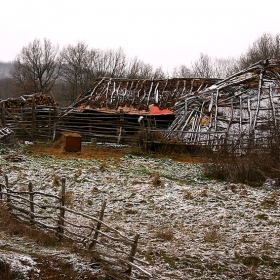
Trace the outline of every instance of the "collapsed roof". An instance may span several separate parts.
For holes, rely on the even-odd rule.
[[[141,79],[139,80],[124,79],[104,78],[99,78],[91,88],[83,93],[78,98],[70,107],[78,109],[81,112],[86,109],[96,109],[110,113],[122,110],[126,113],[145,114],[154,113],[151,109],[153,105],[157,106],[160,111],[158,112],[163,114],[173,112],[169,111],[161,111],[170,109],[180,97],[185,96],[214,84],[219,79],[189,78],[176,78],[170,79],[148,80]]]
[[[197,93],[180,98],[173,108],[176,116],[166,135],[169,138],[176,138],[188,144],[205,145],[209,145],[215,149],[220,147],[218,146],[225,143],[236,143],[238,140],[241,146],[248,146],[253,140],[253,144],[266,145],[268,141],[267,137],[271,136],[271,128],[278,128],[280,115],[279,104],[280,106],[280,60],[271,59],[258,62],[240,72],[201,90]]]

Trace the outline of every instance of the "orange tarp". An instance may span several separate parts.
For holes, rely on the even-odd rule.
[[[152,105],[150,108],[149,114],[152,115],[156,115],[169,114],[173,114],[173,112],[167,108],[168,109],[163,109],[161,110],[158,106]]]

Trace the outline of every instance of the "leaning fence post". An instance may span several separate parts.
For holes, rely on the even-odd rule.
[[[101,222],[103,219],[106,205],[106,201],[104,201],[102,207],[99,217],[99,220],[98,220],[95,232],[92,243],[89,246],[89,250],[94,247],[97,242],[98,235],[101,227]]]
[[[59,242],[61,242],[64,230],[63,231],[64,221],[65,211],[64,207],[65,203],[65,182],[66,180],[63,176],[62,181],[61,195],[60,202],[60,208],[59,225],[58,231],[59,237]]]
[[[29,189],[29,193],[30,207],[30,223],[33,224],[34,224],[34,201],[33,186],[31,182],[29,182],[28,189]]]
[[[129,262],[131,262],[132,263],[134,259],[134,257],[136,253],[139,236],[139,234],[136,234],[134,241],[131,247],[131,251],[129,257]],[[126,273],[130,276],[132,271],[132,267],[133,266],[129,265],[127,270]]]

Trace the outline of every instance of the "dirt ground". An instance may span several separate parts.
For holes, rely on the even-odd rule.
[[[66,152],[62,147],[52,144],[36,143],[38,144],[31,145],[26,148],[30,152],[35,155],[48,155],[55,156],[66,159],[76,157],[74,158],[87,159],[101,159],[99,160],[105,159],[109,157],[116,158],[120,158],[129,153],[129,149],[126,147],[117,147],[95,146],[82,146],[81,152]]]
[[[213,180],[205,177],[203,164],[196,164],[207,160],[211,160],[211,156],[206,157],[184,153],[145,153],[136,147],[100,145],[93,146],[88,143],[83,143],[81,152],[67,153],[63,150],[63,142],[55,143],[37,143],[33,145],[23,146],[19,149],[0,156],[2,174],[9,174],[9,181],[15,190],[26,190],[27,182],[32,181],[38,191],[47,191],[55,196],[59,191],[58,184],[63,175],[67,180],[67,190],[70,194],[68,203],[69,207],[91,215],[98,212],[103,201],[107,201],[105,222],[125,233],[139,233],[138,255],[140,259],[148,262],[146,269],[153,274],[155,280],[168,279],[222,279],[279,279],[279,190],[268,187],[255,187],[223,180]],[[32,243],[20,234],[17,222],[15,228],[4,223],[11,220],[5,218],[3,210],[0,220],[0,279],[8,279],[1,277],[1,256],[5,263],[13,263],[15,258],[30,272],[37,274],[32,279],[109,279],[101,261],[96,267],[96,261],[76,254],[75,248],[63,249],[57,254],[58,247],[51,245],[46,237],[47,247]],[[88,273],[78,278],[70,273],[77,267],[77,271]],[[2,266],[4,273],[9,273],[9,266]],[[79,220],[81,226],[85,224],[84,220]]]
[[[203,163],[207,162],[207,158],[203,156],[199,155],[195,155],[190,153],[175,153],[171,152],[165,153],[146,153],[142,151],[139,147],[117,146],[99,145],[82,145],[82,148],[80,152],[66,152],[64,148],[64,144],[61,140],[57,140],[59,141],[49,144],[43,143],[37,143],[33,145],[27,146],[26,150],[34,155],[49,155],[53,156],[67,159],[72,158],[88,159],[104,160],[108,158],[113,158],[118,159],[124,156],[129,154],[143,156],[147,155],[147,156],[155,158],[169,158],[175,161],[187,163]]]

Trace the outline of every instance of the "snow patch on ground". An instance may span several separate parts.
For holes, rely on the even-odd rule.
[[[167,158],[158,159],[128,155],[120,159],[109,158],[105,161],[73,159],[68,160],[47,156],[26,156],[25,162],[10,162],[0,155],[2,175],[7,173],[11,187],[20,189],[27,188],[29,180],[33,183],[34,189],[57,195],[61,189],[58,183],[62,177],[66,177],[66,190],[71,193],[71,208],[86,212],[90,215],[97,215],[103,201],[107,200],[104,221],[110,225],[129,234],[140,233],[138,256],[149,262],[151,270],[157,279],[247,279],[254,276],[260,279],[276,279],[280,274],[279,232],[280,228],[279,191],[251,187],[246,185],[208,180],[203,176],[203,166],[199,164],[190,164],[175,162]],[[265,203],[267,197],[275,196],[276,204],[272,205]],[[162,184],[157,186],[152,182],[157,172]]]

